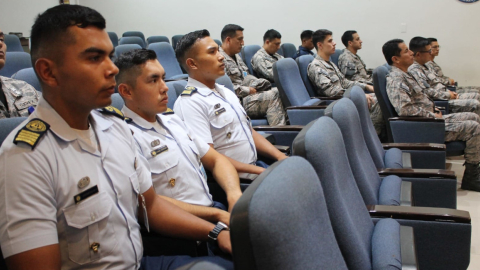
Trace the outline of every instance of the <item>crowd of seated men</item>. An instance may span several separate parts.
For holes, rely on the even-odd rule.
[[[241,196],[240,178],[263,173],[272,164],[259,159],[259,155],[273,162],[289,158],[252,127],[250,118],[265,117],[271,126],[283,126],[289,123],[273,75],[273,66],[284,57],[278,54],[282,34],[271,28],[263,37],[263,47],[252,57],[251,64],[257,77],[251,74],[239,54],[244,44],[244,30],[240,25],[227,24],[221,32],[222,46],[217,45],[206,29],[185,34],[178,42],[175,50],[176,58],[188,75],[187,85],[172,108],[167,108],[168,99],[165,72],[153,50],[139,49],[126,52],[112,61],[114,48],[105,30],[106,20],[95,10],[77,5],[58,5],[40,14],[31,29],[31,62],[42,87],[41,93],[25,82],[0,76],[0,118],[27,117],[4,141],[0,150],[0,191],[3,195],[0,201],[0,243],[7,265],[12,269],[133,269],[175,269],[198,260],[208,261],[226,269],[233,269],[229,228],[231,211]],[[480,191],[480,142],[479,93],[476,87],[457,88],[457,93],[448,89],[456,82],[445,75],[434,59],[439,54],[438,40],[414,37],[409,46],[399,39],[389,41],[382,47],[385,58],[392,69],[387,78],[388,96],[398,115],[445,119],[445,141],[465,140],[465,171],[462,183],[464,189]],[[326,97],[342,96],[350,87],[359,86],[364,91],[372,121],[378,134],[382,133],[384,123],[381,110],[374,93],[371,74],[357,52],[363,47],[357,31],[346,31],[341,38],[346,48],[339,57],[338,66],[330,60],[336,49],[332,31],[321,29],[316,31],[304,30],[300,37],[302,43],[294,57],[310,55],[315,57],[308,67],[308,76],[318,95]],[[140,227],[167,236],[208,242],[209,256],[194,258],[186,256],[169,256],[143,257]],[[228,206],[216,201],[208,189],[207,170],[226,194]],[[437,97],[449,99],[454,113],[442,115],[431,99]],[[109,106],[116,88],[125,104],[122,110]],[[217,79],[226,74],[232,80],[234,92],[216,83]],[[5,66],[6,46],[0,29],[0,69]]]

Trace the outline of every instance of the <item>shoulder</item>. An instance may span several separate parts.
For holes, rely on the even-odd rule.
[[[8,143],[12,143],[18,146],[22,145],[32,150],[34,150],[38,144],[47,133],[50,128],[49,124],[43,120],[39,118],[29,118],[21,123],[18,127],[13,130],[6,139],[6,146]],[[11,139],[13,135],[13,140]]]
[[[186,86],[184,90],[181,94],[182,97],[190,97],[198,93],[198,89],[196,87],[192,86]]]
[[[126,119],[125,118],[122,112],[116,108],[112,106],[108,106],[97,110],[97,112],[98,112],[105,115],[109,115],[117,117],[122,120]]]

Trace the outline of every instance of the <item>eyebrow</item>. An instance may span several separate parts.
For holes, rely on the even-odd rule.
[[[97,53],[100,54],[106,54],[108,53],[104,50],[94,47],[91,47],[87,49],[81,54]],[[111,55],[114,53],[115,49],[115,48],[108,54]]]
[[[4,36],[4,32],[0,32],[0,36]]]

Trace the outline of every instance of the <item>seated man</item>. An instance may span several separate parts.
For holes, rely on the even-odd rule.
[[[0,119],[14,117],[29,117],[29,107],[31,111],[35,108],[41,95],[41,94],[34,89],[31,85],[23,81],[13,79],[6,77],[0,76]],[[0,28],[0,70],[5,66],[6,60],[6,54],[7,46],[4,42],[4,34]]]
[[[185,256],[144,257],[139,220],[148,229],[174,237],[206,241],[210,237],[218,239],[221,250],[231,252],[229,231],[218,229],[227,227],[221,224],[215,225],[186,212],[155,194],[146,160],[138,154],[131,131],[118,110],[108,106],[115,88],[115,79],[118,69],[111,60],[114,53],[114,48],[105,29],[105,20],[99,13],[89,8],[76,5],[60,5],[47,10],[38,16],[31,30],[31,52],[35,70],[38,75],[44,91],[36,109],[24,123],[10,133],[0,149],[0,189],[3,195],[0,200],[0,240],[2,251],[9,269],[156,269],[174,269],[197,260],[206,260],[233,270],[233,263],[219,257],[192,258]]]
[[[430,70],[436,75],[443,85],[448,86],[453,86],[456,84],[455,80],[444,75],[444,74],[441,68],[434,60],[439,54],[440,49],[440,45],[438,44],[438,40],[435,38],[428,38],[429,44],[430,45],[432,50],[431,55],[431,61],[427,62],[426,65],[429,69]],[[467,86],[463,87],[457,87],[456,91],[459,93],[466,93],[471,92],[478,93],[480,89],[480,87],[476,86]]]
[[[116,59],[115,64],[120,70],[116,78],[119,92],[125,102],[122,112],[127,118],[134,135],[139,153],[147,159],[152,173],[152,180],[156,193],[187,211],[211,222],[221,221],[229,225],[230,215],[221,203],[212,201],[202,163],[212,172],[216,180],[226,192],[230,211],[242,194],[237,173],[235,169],[225,157],[217,152],[186,128],[182,120],[171,111],[167,111],[168,98],[167,94],[168,88],[164,81],[165,71],[158,61],[155,52],[151,50],[140,49],[124,53]]]
[[[196,135],[220,153],[226,156],[231,162],[239,173],[240,177],[244,177],[247,173],[260,174],[267,165],[257,161],[257,151],[261,154],[275,160],[280,160],[286,158],[285,154],[280,152],[261,135],[252,129],[250,121],[235,94],[228,89],[215,83],[215,80],[225,74],[223,62],[224,58],[218,49],[218,45],[211,39],[208,30],[199,30],[185,35],[178,43],[176,49],[176,56],[179,62],[190,75],[186,89],[175,102],[174,111]],[[263,167],[255,166],[257,164]]]
[[[431,100],[424,92],[420,84],[408,71],[408,67],[413,64],[414,60],[413,53],[401,39],[394,39],[384,44],[382,50],[388,64],[392,66],[392,69],[387,77],[387,93],[391,102],[399,116],[415,116],[433,118],[441,118],[445,119],[445,141],[455,141],[459,140],[466,141],[466,148],[464,152],[465,162],[466,167],[462,182],[462,189],[466,189],[476,191],[480,191],[480,170],[479,166],[480,158],[480,119],[477,114],[467,112],[442,115],[440,111],[435,108],[434,104]]]
[[[299,48],[296,53],[293,57],[293,59],[295,59],[303,55],[310,55],[314,56],[314,52],[312,51],[314,47],[312,40],[312,36],[313,32],[312,30],[306,30],[301,33],[301,39],[302,45],[299,46]]]
[[[336,43],[333,41],[332,32],[325,29],[314,31],[313,36],[313,43],[317,51],[315,58],[309,65],[307,70],[309,80],[311,81],[319,96],[329,97],[338,96],[342,96],[345,90],[354,86],[357,85],[367,92],[373,92],[373,86],[360,82],[351,81],[345,78],[336,65],[332,62],[330,62],[330,56],[335,53],[335,49]],[[370,116],[375,127],[377,134],[380,134],[384,125],[380,107],[374,93],[366,94],[366,96],[369,108]]]
[[[277,53],[280,47],[281,43],[281,35],[277,30],[271,29],[264,34],[263,39],[264,43],[262,48],[252,57],[251,62],[253,70],[255,71],[260,78],[265,78],[274,84],[273,64],[284,57]]]
[[[224,57],[225,69],[227,74],[233,83],[236,95],[240,100],[248,116],[252,118],[262,118],[266,116],[269,126],[286,125],[286,120],[285,112],[276,87],[272,88],[270,82],[265,79],[259,79],[248,73],[248,68],[241,58],[238,54],[241,50],[244,43],[243,28],[237,25],[229,24],[223,28],[221,33],[222,45],[219,50]]]
[[[357,53],[362,47],[363,42],[360,38],[357,32],[353,30],[349,30],[343,34],[341,39],[346,48],[343,52],[339,57],[338,63],[338,67],[348,80],[357,82],[367,84],[373,85],[372,78],[371,74],[367,74],[366,65]]]
[[[444,99],[449,100],[449,107],[451,108],[451,112],[474,112],[480,115],[480,104],[479,100],[480,96],[478,93],[468,93],[458,94],[447,89],[445,85],[441,84],[434,73],[429,70],[425,65],[431,58],[430,54],[431,50],[431,46],[426,38],[420,37],[415,37],[410,40],[409,47],[414,54],[414,63],[408,68],[408,72],[419,82],[425,93],[432,99]]]

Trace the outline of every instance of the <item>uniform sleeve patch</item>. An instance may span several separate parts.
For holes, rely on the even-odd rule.
[[[197,93],[197,88],[192,86],[187,86],[183,92],[182,91],[181,96],[190,96],[194,94],[196,91]]]
[[[35,148],[39,140],[49,129],[50,125],[40,119],[36,118],[28,122],[23,128],[19,130],[14,139],[14,144],[18,144],[19,142],[24,143],[30,146],[32,150]]]
[[[125,118],[122,112],[116,108],[112,106],[110,106],[100,109],[99,110],[100,112],[104,114],[113,115],[120,118],[120,119],[124,120]]]
[[[167,115],[174,114],[174,112],[171,108],[167,108],[167,110],[163,113],[161,114],[163,115]]]

